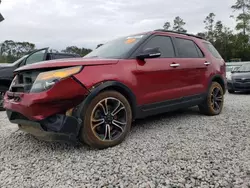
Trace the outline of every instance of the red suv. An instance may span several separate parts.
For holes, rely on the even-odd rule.
[[[15,76],[9,89],[4,98],[4,105],[10,122],[18,124],[20,129],[28,132],[41,139],[50,140],[60,140],[80,141],[97,148],[104,148],[114,146],[120,143],[124,140],[130,129],[133,120],[174,110],[198,105],[201,112],[207,115],[218,115],[222,111],[225,91],[225,63],[212,44],[196,36],[188,34],[162,30],[153,31],[119,38],[103,45],[93,51],[83,58],[72,59],[54,60],[28,65],[15,70]]]

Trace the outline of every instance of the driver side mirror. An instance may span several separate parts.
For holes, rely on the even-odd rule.
[[[138,59],[143,60],[147,58],[156,58],[161,56],[161,52],[160,52],[159,48],[148,48],[146,49],[141,53],[137,56]]]

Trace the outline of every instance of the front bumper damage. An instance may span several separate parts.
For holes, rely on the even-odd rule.
[[[19,129],[23,131],[31,134],[39,139],[46,141],[70,142],[78,142],[78,135],[82,124],[82,120],[78,118],[72,116],[68,116],[63,114],[57,114],[40,121],[32,121],[28,119],[21,114],[17,112],[6,110],[7,115],[10,122],[16,124],[18,124]]]
[[[50,141],[77,142],[80,129],[82,125],[82,121],[80,117],[74,115],[74,110],[76,110],[78,105],[82,103],[89,94],[89,91],[80,84],[73,79],[69,78],[60,82],[50,89],[50,90],[39,93],[20,93],[7,91],[4,97],[4,107],[6,110],[7,116],[10,122],[18,125],[21,130],[29,133],[42,140]],[[70,90],[64,89],[69,87],[70,85]]]

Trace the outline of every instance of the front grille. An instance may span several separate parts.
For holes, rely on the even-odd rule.
[[[235,79],[235,82],[242,83],[248,83],[249,82],[250,84],[250,79],[245,79],[239,78],[241,79]]]
[[[10,89],[11,92],[14,92],[27,93],[31,90],[32,86],[35,81],[37,77],[40,72],[38,71],[30,71],[28,72],[22,72],[18,73],[13,81],[13,83]]]

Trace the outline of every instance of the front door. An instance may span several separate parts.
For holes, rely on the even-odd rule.
[[[140,88],[139,92],[139,96],[137,98],[139,104],[150,104],[179,98],[183,95],[181,93],[181,89],[182,84],[180,78],[181,69],[176,62],[175,55],[176,57],[171,37],[158,35],[151,38],[143,45],[139,51],[139,53],[148,48],[154,48],[158,47],[161,52],[161,57],[158,58],[146,59],[144,61],[140,60],[137,60],[137,68],[136,75],[137,84]]]

